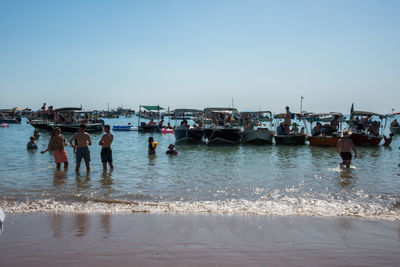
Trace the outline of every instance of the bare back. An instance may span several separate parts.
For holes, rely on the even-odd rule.
[[[338,140],[337,145],[337,149],[339,153],[348,152],[354,151],[356,154],[356,149],[353,142],[350,138],[342,138]]]

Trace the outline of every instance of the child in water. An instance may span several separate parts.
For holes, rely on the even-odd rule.
[[[172,144],[171,143],[168,147],[168,151],[167,149],[166,154],[173,155],[177,155],[178,153],[179,152],[175,149],[173,148],[176,147]]]
[[[154,138],[153,137],[149,137],[148,142],[148,154],[151,155],[156,154],[156,148],[158,144],[158,142],[154,142]]]
[[[32,135],[30,138],[30,140],[27,144],[27,149],[38,149],[38,147],[35,141],[35,139]]]

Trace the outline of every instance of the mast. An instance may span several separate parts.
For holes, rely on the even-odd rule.
[[[302,108],[303,96],[301,96],[300,109],[300,113],[302,113]]]

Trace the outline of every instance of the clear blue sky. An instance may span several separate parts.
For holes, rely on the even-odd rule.
[[[84,108],[106,109],[109,102],[111,107],[123,106],[137,109],[139,104],[158,104],[175,108],[203,108],[209,106],[229,106],[234,97],[234,106],[242,110],[269,109],[279,113],[288,104],[294,112],[299,110],[300,96],[304,96],[304,110],[316,112],[340,111],[348,113],[353,101],[357,109],[388,113],[393,108],[400,112],[400,1],[346,1],[251,1],[203,1],[167,1],[100,1],[60,1],[8,1],[0,0],[0,108],[17,106],[38,109],[43,102],[57,107],[83,104]]]

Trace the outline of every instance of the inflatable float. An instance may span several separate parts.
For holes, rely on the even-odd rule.
[[[138,127],[137,127],[130,125],[114,125],[112,129],[114,130],[112,131],[138,131]]]
[[[1,122],[0,127],[4,127],[2,128],[7,127],[10,126],[6,123],[2,123]]]
[[[173,129],[163,128],[161,130],[162,135],[163,134],[173,134],[174,132],[174,130]]]

